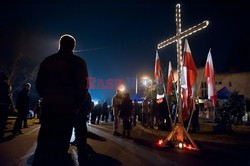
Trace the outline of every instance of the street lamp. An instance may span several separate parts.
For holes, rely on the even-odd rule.
[[[147,88],[147,84],[150,80],[151,81],[150,77],[146,75],[145,74],[142,78],[143,82],[143,86],[144,84]]]
[[[141,81],[142,83],[145,87],[145,88],[149,87],[148,88],[150,87],[151,91],[152,91],[153,80],[149,77],[151,76],[145,75],[141,76],[143,77],[138,77],[137,73],[136,76],[136,86],[135,91],[137,95],[138,91],[138,81],[139,83],[139,88],[141,85]],[[149,84],[147,83],[151,82],[151,84]]]
[[[126,89],[125,85],[120,85],[119,90],[122,92],[124,92]]]
[[[145,75],[141,78],[143,82],[144,87],[145,85],[146,95],[148,95],[152,96],[152,92],[153,80],[149,77],[151,76]]]

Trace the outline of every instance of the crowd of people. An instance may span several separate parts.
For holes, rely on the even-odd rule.
[[[23,128],[28,128],[27,122],[27,118],[29,113],[30,105],[30,92],[31,84],[29,83],[25,83],[22,89],[18,94],[16,98],[16,103],[13,102],[13,96],[11,92],[11,88],[8,76],[7,76],[3,74],[3,75],[0,76],[0,141],[4,141],[4,129],[8,127],[7,126],[8,115],[17,110],[17,118],[16,118],[12,132],[15,136],[24,133],[20,130]]]
[[[143,127],[147,128],[163,130],[167,131],[171,129],[172,123],[178,121],[176,106],[177,105],[173,102],[170,103],[169,108],[165,98],[158,102],[156,98],[151,99],[146,96],[142,102],[138,102],[137,100],[131,101],[128,93],[122,94],[121,90],[116,90],[116,93],[112,99],[111,104],[112,112],[114,117],[113,128],[114,135],[118,135],[122,134],[118,130],[118,125],[120,120],[122,120],[123,128],[122,136],[126,135],[126,130],[129,130],[139,122]],[[195,107],[193,111],[191,123],[192,129],[194,132],[199,130],[199,115],[200,107],[198,102],[196,102]],[[188,127],[189,118],[191,118],[191,111],[190,116],[184,123],[185,127]],[[129,135],[130,138],[130,134]]]
[[[100,121],[106,122],[110,121],[113,122],[113,134],[116,136],[122,136],[127,138],[131,138],[131,130],[139,121],[143,127],[148,127],[153,129],[156,127],[161,130],[170,130],[172,118],[176,115],[175,104],[171,104],[172,111],[168,110],[167,103],[165,97],[159,104],[155,98],[151,99],[147,96],[140,104],[137,100],[132,101],[129,93],[122,93],[118,88],[111,101],[111,107],[106,99],[102,104],[99,100],[97,104],[92,101],[90,93],[88,91],[88,82],[87,84],[88,73],[86,63],[83,59],[75,55],[73,51],[76,43],[75,39],[70,35],[63,35],[59,41],[59,48],[58,52],[48,57],[41,63],[36,80],[36,88],[40,98],[37,103],[36,110],[41,125],[37,140],[37,147],[34,156],[33,166],[52,165],[68,165],[68,150],[72,133],[72,129],[75,128],[75,141],[70,143],[77,146],[80,166],[84,164],[85,157],[89,155],[87,140],[87,121],[93,124],[100,124]],[[17,110],[17,117],[14,125],[13,132],[15,136],[23,133],[20,128],[27,128],[27,116],[29,112],[29,104],[31,83],[25,83],[22,90],[18,93],[15,105],[12,100],[11,87],[9,83],[9,78],[5,75],[0,75],[0,139],[4,139],[4,130],[6,126],[9,111],[14,104]],[[119,132],[119,123],[122,122],[123,131]],[[198,118],[197,113],[193,116]],[[194,123],[198,123],[197,119]]]

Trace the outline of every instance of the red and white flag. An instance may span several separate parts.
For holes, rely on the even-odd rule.
[[[189,108],[190,109],[192,109],[193,105],[193,100],[195,88],[195,83],[197,76],[197,72],[196,68],[192,55],[189,45],[187,40],[185,40],[184,52],[183,59],[184,60],[181,73],[181,86],[182,90],[181,91],[183,98],[182,100],[183,104],[183,115],[184,121],[186,117],[187,118]]]
[[[167,94],[168,96],[171,95],[172,91],[172,83],[174,80],[174,74],[172,68],[171,62],[169,60],[169,66],[168,75],[167,90]]]
[[[159,80],[161,76],[161,68],[160,61],[158,53],[158,50],[156,50],[156,55],[155,64],[155,68],[154,75],[156,80]]]
[[[208,99],[212,100],[213,104],[213,106],[215,106],[217,101],[217,97],[215,84],[214,73],[213,61],[212,59],[211,52],[209,49],[209,51],[205,67],[204,72],[204,76],[207,77],[208,93]]]

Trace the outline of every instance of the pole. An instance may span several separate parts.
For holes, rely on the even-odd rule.
[[[195,100],[197,97],[198,96],[200,95],[198,95],[199,93],[200,88],[203,78],[204,75],[202,74],[201,80],[200,80],[196,94]],[[193,115],[193,114],[195,107],[193,107],[193,109],[191,113],[191,114],[187,128],[187,133],[189,131],[190,125]],[[204,74],[204,70],[203,68],[203,72]]]
[[[137,73],[136,76],[136,95],[138,92],[138,84]]]
[[[168,100],[166,90],[165,83],[162,71],[161,72],[160,70],[163,83],[164,95],[164,96],[166,100],[168,109],[169,115],[171,125],[171,129],[173,125],[171,114]]]
[[[177,106],[178,102],[178,97],[176,85],[174,83],[175,94],[177,103],[176,101],[175,114],[175,116],[173,124],[176,124],[177,114],[178,108],[178,104]]]

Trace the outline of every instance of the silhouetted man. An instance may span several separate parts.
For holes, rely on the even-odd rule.
[[[41,98],[43,99],[41,105],[42,112],[41,117],[41,126],[37,142],[38,143],[34,158],[33,165],[69,165],[67,152],[72,132],[73,124],[75,116],[83,103],[88,90],[87,85],[87,80],[88,74],[86,64],[84,60],[74,54],[73,51],[75,47],[75,39],[69,35],[63,35],[60,39],[58,52],[48,57],[41,63],[36,80],[36,88]]]
[[[102,115],[102,121],[106,120],[104,121],[107,122],[108,122],[109,115],[108,108],[107,100],[105,100],[102,106],[103,110]]]
[[[122,95],[120,90],[118,89],[117,88],[116,93],[113,97],[112,100],[113,113],[114,117],[113,128],[113,132],[114,132],[113,134],[118,136],[119,134],[120,136],[118,129],[118,122],[119,124],[118,117],[121,105],[122,99]]]
[[[13,132],[14,135],[21,134],[23,134],[21,130],[22,124],[23,121],[24,123],[24,128],[27,128],[27,117],[29,112],[29,108],[30,92],[31,85],[30,83],[26,83],[23,88],[19,93],[17,97],[16,105],[17,111],[18,109],[17,119],[16,119],[14,127]]]
[[[102,112],[102,105],[100,101],[97,101],[99,102],[95,105],[94,110],[95,118],[94,123],[96,120],[97,117],[97,123],[99,126],[100,119]]]
[[[8,117],[9,108],[11,104],[10,91],[10,87],[8,79],[9,78],[5,75],[1,75],[0,78],[0,143],[3,139],[4,135],[4,129],[6,125]]]

